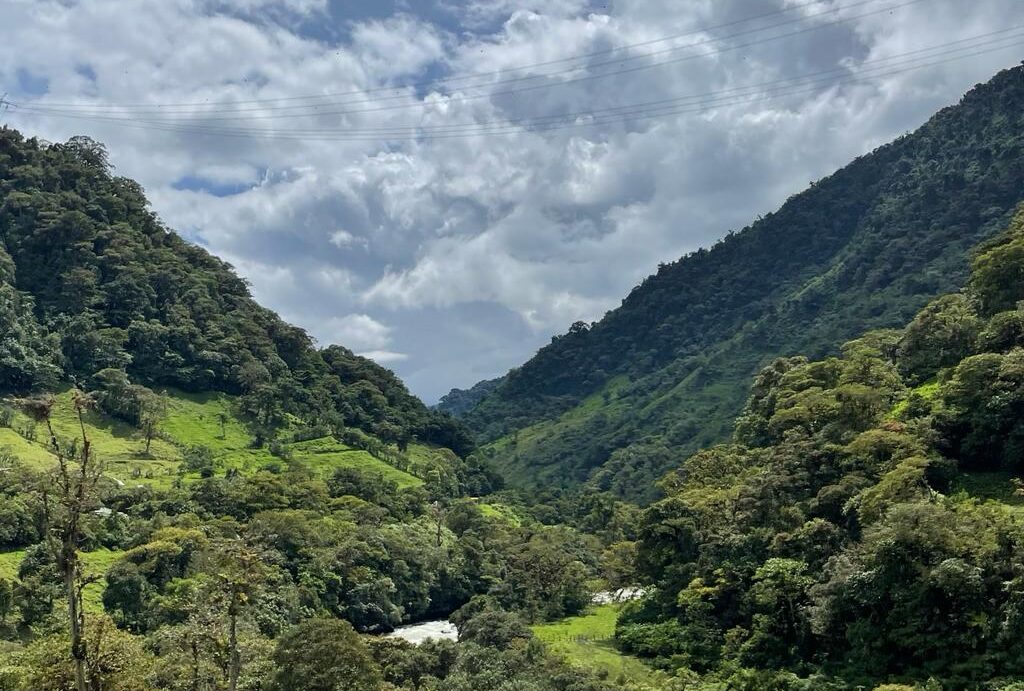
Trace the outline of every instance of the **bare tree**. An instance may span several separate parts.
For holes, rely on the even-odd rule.
[[[96,579],[84,577],[78,549],[82,539],[82,521],[96,503],[97,486],[102,473],[101,465],[94,456],[85,425],[85,412],[94,405],[93,398],[75,389],[72,393],[72,402],[76,413],[80,437],[66,444],[59,440],[52,424],[52,413],[56,401],[51,395],[19,400],[20,407],[37,422],[44,423],[49,434],[49,444],[58,461],[56,467],[45,476],[40,488],[45,526],[45,541],[61,577],[66,599],[76,691],[89,691],[88,674],[88,653],[85,641],[85,620],[82,601],[83,589]]]

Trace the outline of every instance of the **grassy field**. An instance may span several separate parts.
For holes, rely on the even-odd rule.
[[[50,466],[55,460],[54,456],[48,452],[40,445],[32,443],[26,440],[14,430],[9,428],[0,428],[0,448],[11,453],[24,464],[35,469],[44,469]]]
[[[83,591],[83,604],[86,611],[99,612],[103,611],[102,600],[102,594],[105,587],[105,582],[102,578],[113,563],[120,557],[123,552],[104,549],[100,549],[92,552],[81,553],[84,575],[101,577],[99,581],[89,584]],[[0,578],[11,580],[16,579],[19,566],[25,555],[25,550],[0,552]]]
[[[605,673],[612,680],[623,680],[635,682],[656,682],[663,674],[652,669],[639,660],[617,651],[613,639],[619,604],[593,606],[588,613],[556,622],[532,626],[532,630],[537,638],[544,642],[550,651],[563,657],[572,664]]]
[[[25,549],[7,552],[0,552],[0,578],[12,580],[17,578],[18,568],[26,553]]]
[[[231,469],[248,474],[271,464],[281,465],[283,461],[264,448],[250,448],[251,434],[236,412],[233,397],[218,393],[196,394],[172,391],[167,393],[167,415],[160,425],[159,437],[152,440],[148,455],[144,437],[140,430],[91,410],[85,415],[86,429],[95,453],[104,462],[106,475],[129,485],[148,485],[167,490],[180,478],[187,483],[199,479],[198,474],[178,474],[184,450],[191,446],[204,446],[212,451],[217,475]],[[381,475],[396,482],[401,489],[423,484],[419,477],[394,467],[363,450],[350,447],[331,438],[285,445],[288,455],[326,477],[338,467],[354,468]],[[43,470],[55,461],[48,449],[48,436],[44,426],[32,423],[25,415],[17,413],[11,428],[0,428],[0,449],[6,449],[25,464]],[[68,440],[81,436],[70,390],[57,394],[52,421],[58,438]],[[445,450],[412,444],[407,452],[415,475],[444,460]],[[21,433],[34,426],[36,440],[30,441]]]
[[[147,455],[145,438],[139,430],[125,423],[114,420],[94,410],[85,414],[86,429],[94,452],[106,464],[106,474],[126,483],[170,486],[174,479],[181,456],[179,449],[171,442],[163,439],[153,439]],[[14,416],[13,429],[2,429],[1,445],[9,445],[16,456],[27,464],[42,469],[54,461],[48,450],[48,433],[43,425],[35,424],[25,415],[19,413]],[[67,442],[81,436],[78,418],[73,405],[70,391],[63,391],[55,396],[56,402],[52,415],[52,424],[58,439]],[[35,440],[31,443],[16,432],[34,426]]]
[[[295,459],[302,462],[315,472],[324,476],[330,475],[333,470],[340,467],[355,468],[364,472],[378,473],[386,479],[394,481],[401,488],[423,485],[423,481],[376,458],[364,450],[351,448],[329,437],[288,445]]]
[[[504,521],[513,526],[520,526],[522,523],[522,519],[513,508],[503,504],[479,503],[478,507],[483,515],[489,518],[495,518]]]

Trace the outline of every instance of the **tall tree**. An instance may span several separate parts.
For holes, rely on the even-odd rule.
[[[85,641],[85,619],[82,601],[82,590],[93,580],[83,576],[79,551],[83,538],[83,520],[87,513],[95,507],[98,481],[102,475],[102,464],[94,457],[85,424],[85,412],[95,404],[91,397],[76,389],[72,393],[72,402],[78,421],[80,437],[67,444],[58,439],[52,424],[52,416],[55,400],[51,395],[20,400],[21,408],[36,421],[44,423],[49,435],[49,445],[57,460],[55,468],[45,476],[39,488],[42,502],[46,544],[53,558],[62,581],[67,607],[71,653],[74,669],[76,691],[89,691],[88,674],[88,653]]]

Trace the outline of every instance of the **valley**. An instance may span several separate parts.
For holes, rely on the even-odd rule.
[[[1013,691],[1024,685],[1024,487],[1024,67],[1003,70],[906,136],[862,156],[721,242],[661,265],[598,322],[577,322],[521,366],[427,407],[392,370],[342,344],[324,345],[257,302],[232,266],[163,225],[137,182],[114,174],[104,144],[83,136],[55,144],[0,128],[0,691],[802,691],[975,689]]]

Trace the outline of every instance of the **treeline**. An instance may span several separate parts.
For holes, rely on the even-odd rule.
[[[814,358],[837,353],[841,343],[868,329],[899,327],[934,297],[963,286],[970,248],[1002,229],[1024,186],[1024,67],[1006,70],[968,93],[958,105],[943,110],[918,130],[862,157],[789,199],[780,209],[714,245],[664,265],[629,294],[620,306],[593,324],[577,323],[509,375],[462,418],[483,443],[510,437],[530,424],[545,423],[516,445],[501,443],[492,449],[494,459],[507,476],[527,485],[578,484],[591,478],[597,487],[635,498],[651,498],[649,487],[681,456],[726,439],[748,393],[749,379],[772,357],[802,353]],[[571,418],[558,422],[560,414],[572,410]]]
[[[355,426],[389,443],[406,444],[411,438],[449,448],[464,456],[473,446],[463,429],[448,416],[426,408],[393,373],[337,345],[318,350],[304,331],[288,324],[253,300],[244,281],[225,263],[168,230],[150,210],[141,187],[132,180],[112,175],[104,146],[83,136],[49,146],[7,128],[0,129],[0,393],[51,391],[69,379],[83,386],[100,371],[122,371],[133,383],[151,388],[174,387],[189,391],[221,391],[240,395],[261,439],[271,438],[289,415],[337,430]]]
[[[1024,208],[1003,235],[978,249],[967,289],[932,301],[903,330],[873,331],[844,345],[841,356],[812,361],[804,357],[780,358],[761,371],[730,442],[698,452],[660,482],[666,497],[644,511],[637,548],[637,580],[657,584],[652,594],[623,613],[616,630],[620,645],[690,679],[687,689],[866,689],[885,682],[920,683],[922,688],[1017,689],[1024,672],[1021,559],[1024,554],[1024,528],[1016,512],[1020,491],[1012,482],[1024,467]],[[961,489],[980,485],[1004,501],[985,501]]]

